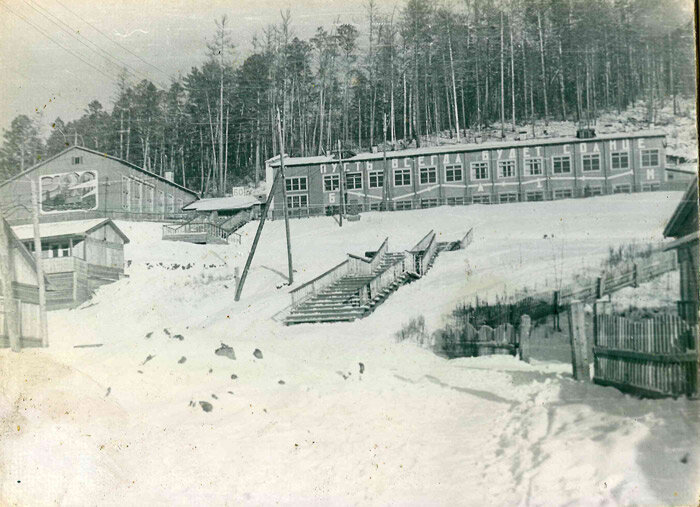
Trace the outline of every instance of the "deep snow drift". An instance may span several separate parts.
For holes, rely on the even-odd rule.
[[[395,343],[394,334],[409,318],[422,314],[433,331],[455,304],[473,297],[488,298],[521,289],[554,287],[583,269],[598,269],[610,245],[661,240],[662,228],[681,197],[679,192],[623,195],[574,200],[363,214],[361,220],[338,227],[331,217],[291,221],[296,286],[343,260],[345,254],[375,249],[387,235],[390,252],[409,248],[431,228],[444,240],[458,239],[473,225],[475,242],[465,250],[441,254],[425,279],[401,288],[367,318],[352,323],[285,327],[271,318],[289,304],[283,221],[267,223],[241,302],[234,303],[233,269],[243,266],[257,223],[245,226],[243,245],[203,246],[162,242],[158,224],[118,222],[131,241],[126,250],[129,278],[102,288],[83,308],[50,313],[50,349],[26,349],[19,355],[0,349],[0,504],[217,505],[226,504],[371,505],[650,504],[685,504],[697,502],[699,403],[686,400],[640,401],[613,389],[573,382],[569,363],[541,360],[529,365],[507,356],[446,360],[410,343]],[[214,353],[225,342],[236,355]]]

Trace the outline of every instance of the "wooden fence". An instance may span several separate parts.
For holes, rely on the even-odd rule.
[[[460,327],[452,327],[441,330],[438,335],[440,351],[449,358],[466,357],[474,357],[495,354],[505,354],[516,355],[519,345],[518,334],[513,326],[507,323],[494,328],[484,325],[477,329],[468,322],[464,322]]]
[[[569,311],[569,326],[571,338],[573,373],[576,380],[590,381],[590,358],[593,362],[593,381],[598,384],[617,388],[621,391],[652,398],[685,396],[694,397],[698,395],[698,368],[700,364],[700,356],[698,352],[698,326],[672,315],[661,315],[650,319],[632,320],[611,314],[609,301],[600,301],[594,306],[593,346],[589,348],[589,341],[584,324],[583,302],[572,302]]]
[[[697,343],[698,325],[691,325],[677,316],[667,315],[636,321],[613,315],[600,314],[595,316],[594,345],[593,349],[594,363],[594,383],[612,386],[624,391],[649,397],[679,396],[684,395],[693,396],[698,394],[698,373],[699,359]]]
[[[13,298],[11,301],[17,316],[17,334],[19,335],[22,348],[33,347],[39,347],[42,345],[39,309],[39,305],[26,302]],[[6,309],[4,299],[0,297],[0,348],[4,348],[9,347],[8,321],[5,317]]]

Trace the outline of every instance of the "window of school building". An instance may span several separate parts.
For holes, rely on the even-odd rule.
[[[593,154],[582,154],[582,168],[584,172],[600,171],[600,155],[597,153]]]
[[[498,162],[498,174],[499,178],[509,178],[515,176],[515,160],[503,160]]]
[[[346,184],[348,190],[357,190],[362,189],[362,173],[346,173]]]
[[[487,180],[489,176],[488,173],[488,162],[484,161],[478,162],[472,162],[471,164],[472,180]]]
[[[424,167],[419,169],[420,179],[420,184],[431,184],[437,182],[437,167]]]
[[[571,173],[571,159],[568,155],[566,156],[556,156],[552,157],[553,167],[553,173],[556,174]]]
[[[379,171],[372,171],[374,172],[369,172],[368,176],[369,182],[369,188],[379,188],[383,187],[384,181],[384,176],[383,172]]]
[[[285,178],[285,185],[286,191],[292,192],[293,191],[307,191],[307,179],[306,175],[301,177],[293,177]]]
[[[623,170],[629,168],[629,156],[628,152],[613,152],[611,155],[611,164],[612,170]]]
[[[437,207],[438,205],[438,199],[434,198],[430,199],[422,199],[421,202],[421,208],[428,208]]]
[[[525,176],[537,176],[543,174],[543,164],[541,158],[529,158],[524,160],[525,170]]]
[[[404,168],[402,169],[398,169],[394,170],[394,185],[398,187],[401,186],[411,186],[411,168]]]
[[[462,197],[448,197],[447,199],[447,203],[449,206],[462,205],[464,204],[464,198]]]
[[[324,187],[325,192],[337,191],[339,189],[340,179],[339,174],[332,174],[330,175],[324,175],[323,179]]]
[[[308,207],[308,196],[305,194],[301,194],[297,195],[287,195],[287,208],[304,208]]]
[[[408,210],[412,209],[412,201],[410,200],[401,200],[395,202],[395,209],[398,210]]]
[[[476,195],[472,197],[472,202],[475,204],[490,204],[490,195]]]
[[[641,167],[655,167],[659,165],[659,149],[649,149],[647,150],[641,150]]]
[[[500,193],[499,196],[499,201],[500,203],[504,203],[517,202],[518,201],[517,194],[518,193],[512,192],[507,192],[505,193]]]
[[[445,168],[445,182],[458,182],[463,180],[463,174],[461,165],[446,165]]]

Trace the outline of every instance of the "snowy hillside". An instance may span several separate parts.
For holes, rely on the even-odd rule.
[[[427,277],[400,289],[367,318],[351,323],[285,327],[271,318],[291,302],[285,282],[286,254],[283,221],[267,223],[240,303],[234,302],[234,269],[243,266],[257,223],[244,227],[242,245],[194,245],[161,241],[159,224],[118,222],[131,241],[126,248],[128,278],[102,288],[83,308],[50,314],[50,349],[27,349],[18,355],[0,349],[0,421],[9,437],[0,443],[0,504],[209,505],[498,505],[619,504],[687,504],[697,501],[699,404],[685,400],[641,401],[612,389],[573,382],[570,363],[537,361],[530,366],[506,355],[448,361],[410,343],[396,343],[394,333],[413,316],[424,315],[429,330],[434,330],[457,303],[476,297],[490,298],[524,288],[552,288],[584,269],[598,270],[611,245],[662,240],[662,229],[683,194],[658,192],[550,202],[440,208],[390,213],[367,213],[340,228],[332,218],[291,220],[295,287],[343,260],[346,253],[364,254],[389,237],[389,251],[408,249],[433,228],[442,240],[457,240],[474,226],[474,243],[465,250],[441,253]],[[215,352],[223,343],[233,348],[235,358]]]

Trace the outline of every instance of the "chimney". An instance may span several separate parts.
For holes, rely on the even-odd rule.
[[[165,179],[171,182],[175,181],[174,180],[173,177],[173,172],[171,171],[166,171],[164,174]]]

